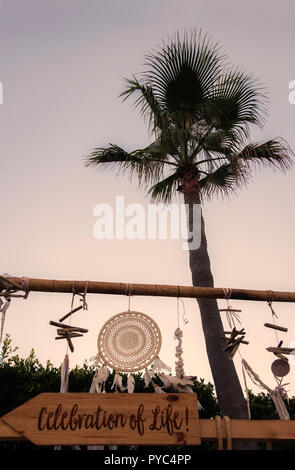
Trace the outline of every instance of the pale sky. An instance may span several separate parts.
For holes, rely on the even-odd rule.
[[[1,185],[1,273],[28,277],[185,285],[192,284],[187,253],[181,249],[182,240],[96,240],[92,233],[95,220],[93,209],[97,203],[115,204],[115,196],[123,195],[126,202],[146,205],[149,201],[134,181],[108,173],[101,174],[84,166],[83,159],[92,149],[112,142],[131,150],[146,145],[149,141],[146,125],[130,101],[124,102],[118,97],[124,86],[122,78],[143,71],[144,56],[178,29],[201,28],[222,44],[232,63],[249,71],[267,86],[270,100],[269,118],[263,130],[253,130],[253,139],[264,140],[281,136],[295,149],[294,127],[295,107],[288,101],[290,81],[294,80],[294,0],[275,1],[193,0],[151,0],[147,1],[129,0],[2,0],[0,12],[0,80],[3,85],[3,102],[0,106]],[[229,200],[214,200],[204,206],[209,251],[216,287],[295,291],[294,216],[294,169],[286,175],[263,168],[255,174],[251,184]],[[62,362],[66,349],[64,341],[54,341],[56,329],[48,324],[69,311],[71,295],[31,293],[27,300],[16,299],[8,310],[4,333],[10,334],[22,357],[27,357],[32,347],[43,364],[49,358],[56,366]],[[270,368],[275,357],[264,348],[276,345],[275,333],[262,325],[272,319],[268,305],[257,302],[232,301],[231,305],[242,309],[241,320],[250,344],[240,348],[242,355],[269,386],[276,386]],[[75,352],[69,357],[72,368],[97,353],[97,335],[104,322],[113,315],[127,309],[129,300],[125,296],[88,295],[89,311],[73,315],[72,324],[90,329],[86,336],[74,340]],[[177,326],[177,299],[133,297],[130,308],[149,314],[161,327],[163,342],[160,358],[173,367],[175,360],[174,330]],[[183,326],[185,372],[212,381],[196,301],[184,300],[189,324]],[[294,304],[273,304],[279,318],[278,323],[288,327],[288,333],[279,334],[286,347],[295,339]],[[290,395],[295,394],[295,366],[291,363],[291,372],[286,378]],[[241,379],[240,357],[236,354],[235,363]],[[249,381],[249,387],[258,391]]]

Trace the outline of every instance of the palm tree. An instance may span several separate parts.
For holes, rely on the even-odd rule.
[[[248,182],[254,165],[271,165],[285,171],[291,166],[293,153],[284,139],[278,138],[263,142],[251,142],[249,128],[250,124],[262,127],[266,116],[266,98],[262,88],[253,77],[226,64],[227,59],[221,52],[219,45],[211,41],[206,34],[194,31],[184,34],[183,38],[177,33],[166,41],[157,51],[146,57],[146,70],[137,78],[126,79],[126,87],[122,94],[125,100],[133,94],[136,98],[135,103],[148,122],[153,141],[147,147],[128,152],[113,143],[104,148],[95,148],[87,158],[87,165],[105,167],[137,175],[140,184],[144,186],[155,201],[170,202],[174,195],[182,193],[185,203],[189,205],[189,227],[192,232],[193,222],[193,204],[202,204],[216,194],[229,195]],[[216,299],[197,299],[201,315],[207,351],[221,413],[232,418],[243,419],[248,417],[246,404],[234,364],[224,351],[223,328]],[[201,243],[198,249],[189,250],[189,257],[193,286],[214,287],[207,246],[204,221],[201,216]]]

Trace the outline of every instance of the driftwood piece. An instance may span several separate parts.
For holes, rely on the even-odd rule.
[[[239,347],[239,344],[235,344],[231,351],[230,352],[228,356],[228,359],[232,360],[237,351]]]
[[[75,334],[77,333],[76,330],[73,330],[69,328],[63,328],[65,329],[60,328],[60,330],[58,327],[57,332],[58,335],[62,334],[65,334],[66,331],[71,334],[71,335],[75,333]],[[82,333],[81,336],[83,336]]]
[[[83,305],[81,305],[72,310],[61,318],[60,317],[59,322],[63,322],[64,320],[70,316],[83,308]]]
[[[67,325],[62,323],[51,321],[49,323],[50,325],[62,328],[69,329],[72,331],[75,331],[83,333],[87,333],[88,331],[88,330],[83,328],[71,326],[72,325]]]
[[[69,347],[72,353],[73,351],[74,353],[74,347],[72,342],[71,339],[69,332],[66,331],[65,334]]]
[[[236,330],[235,326],[233,330],[234,332],[235,330],[236,334],[245,334],[245,331],[243,327],[241,330]],[[224,331],[224,334],[230,334],[233,332],[231,331]]]
[[[289,362],[288,358],[283,355],[284,354],[278,353],[274,353],[275,355],[286,363],[290,363]]]
[[[266,350],[273,353],[286,354],[286,355],[294,353],[295,355],[295,348],[285,348],[279,347],[281,348],[273,347],[267,347]]]
[[[243,310],[232,308],[226,308],[224,309],[219,309],[219,312],[224,312],[222,311],[229,312],[240,312]]]
[[[230,343],[227,347],[223,349],[225,352],[230,350],[237,345],[238,345],[243,341],[244,337],[243,335],[242,337],[235,340],[233,341],[235,342]]]
[[[247,344],[248,346],[249,342],[250,341],[243,340],[240,342],[243,344]],[[220,337],[224,339],[228,342],[226,343],[229,343],[229,338],[227,338],[227,337],[223,335],[223,336]]]
[[[69,333],[70,338],[81,337],[83,337],[83,334],[76,333],[70,332]],[[55,337],[55,339],[64,339],[66,338],[66,334],[64,333],[59,333],[59,336]]]
[[[288,330],[288,328],[287,328],[273,324],[269,323],[264,323],[264,326],[270,328],[277,330],[284,331],[282,332],[287,332]]]

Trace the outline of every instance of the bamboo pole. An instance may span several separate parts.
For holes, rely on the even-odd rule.
[[[171,285],[122,283],[112,282],[88,281],[87,289],[87,293],[102,294],[127,295],[150,296],[176,297],[189,298],[206,298],[225,299],[225,292],[223,288],[183,286]],[[87,281],[38,279],[34,278],[26,278],[26,286],[29,291],[63,293],[84,293],[85,288]],[[257,290],[232,288],[230,298],[237,300],[267,301],[284,302],[295,302],[295,292],[284,292],[265,290]],[[19,277],[10,277],[9,279],[19,284],[23,278]],[[0,278],[0,291],[6,287],[3,281]]]

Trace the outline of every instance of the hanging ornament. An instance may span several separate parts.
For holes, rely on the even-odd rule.
[[[100,387],[103,388],[108,376],[102,372],[111,369],[115,371],[112,387],[113,390],[122,392],[126,390],[130,393],[133,393],[135,384],[134,372],[145,370],[144,378],[146,388],[151,384],[155,387],[153,380],[156,374],[163,374],[171,372],[171,368],[160,359],[159,354],[161,348],[162,340],[160,329],[154,320],[146,314],[136,311],[131,311],[130,309],[112,317],[104,324],[99,333],[97,342],[98,348],[98,354],[93,359],[96,365],[103,364],[99,370],[97,381],[101,376]],[[127,388],[123,385],[120,373],[128,373],[127,384]],[[130,295],[129,297],[129,308],[130,306]],[[148,369],[149,365],[151,368],[150,372]]]
[[[272,373],[277,377],[283,377],[287,375],[290,371],[290,367],[289,363],[281,359],[277,359],[272,363],[271,368]]]
[[[278,316],[274,310],[272,304],[273,295],[272,291],[268,291],[269,295],[269,299],[267,303],[270,309],[272,317],[272,323],[264,323],[264,326],[273,329],[275,333],[276,342],[278,342],[277,347],[272,347],[266,348],[268,351],[273,353],[278,358],[273,362],[271,366],[271,370],[275,377],[276,378],[280,378],[286,376],[290,372],[290,368],[289,361],[286,355],[294,353],[294,350],[290,348],[282,348],[283,341],[278,339],[278,331],[287,332],[288,330],[286,327],[280,326],[276,324],[276,319],[278,319]]]
[[[100,331],[98,338],[98,354],[102,361],[111,368],[119,372],[134,372],[144,369],[154,361],[156,368],[161,367],[158,363],[158,356],[161,346],[161,333],[156,323],[148,315],[134,311],[129,311],[120,313],[112,317],[105,323]]]
[[[286,407],[284,400],[289,401],[287,392],[285,388],[287,384],[282,384],[282,380],[280,380],[275,376],[276,381],[277,385],[273,390],[265,384],[244,359],[242,359],[242,365],[245,371],[248,375],[254,384],[261,388],[265,390],[269,393],[270,397],[273,401],[279,416],[283,420],[289,420],[290,416]]]
[[[225,331],[222,337],[226,342],[226,347],[222,350],[228,353],[228,359],[232,360],[238,349],[241,344],[249,344],[249,342],[244,339],[246,334],[244,328],[237,330],[236,325],[236,320],[240,325],[241,323],[239,315],[241,311],[240,309],[235,309],[229,304],[229,300],[231,295],[231,289],[224,289],[225,298],[228,306],[224,309],[219,309],[219,312],[225,312],[228,324],[231,331]],[[228,337],[225,335],[229,335]]]

